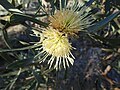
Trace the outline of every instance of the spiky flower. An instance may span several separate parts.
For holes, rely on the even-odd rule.
[[[51,68],[51,66],[55,66],[53,67],[57,70],[62,68],[61,67],[67,68],[65,67],[67,66],[68,68],[70,63],[71,64],[73,65],[74,61],[74,57],[71,52],[71,51],[73,48],[69,42],[68,38],[62,33],[52,28],[48,28],[44,30],[41,34],[42,38],[41,43],[41,49],[40,47],[41,52],[39,54],[43,55],[42,60],[43,62],[47,60],[49,65],[50,65],[49,68]]]
[[[80,24],[79,26],[80,22],[79,24],[80,20],[79,22],[79,17],[76,12],[75,12],[71,10],[64,10],[62,11],[57,11],[57,13],[49,18],[50,22],[51,22],[50,25],[54,28],[60,31],[61,32],[68,34],[77,33],[78,33],[79,30],[80,32]]]
[[[71,51],[73,48],[71,44],[70,42],[69,44],[69,36],[75,35],[75,37],[78,33],[80,31],[84,30],[90,26],[91,26],[94,20],[92,16],[89,12],[86,11],[87,6],[80,7],[80,4],[77,2],[75,2],[73,6],[69,7],[66,5],[62,6],[61,0],[59,0],[60,2],[60,8],[59,10],[55,10],[54,14],[51,14],[48,18],[50,24],[49,25],[46,29],[45,27],[44,29],[40,35],[40,42],[41,46],[40,50],[41,52],[36,56],[40,55],[41,58],[43,62],[46,61],[48,61],[49,67],[50,69],[53,65],[56,70],[61,69],[61,67],[65,68],[70,66],[68,65],[72,64],[73,65],[75,59],[71,52]],[[76,1],[78,0],[74,0]]]
[[[49,17],[49,21],[51,26],[55,29],[68,35],[76,35],[78,32],[83,30],[87,28],[91,25],[92,25],[93,21],[94,21],[92,16],[87,12],[86,13],[86,9],[85,7],[81,8],[80,9],[79,4],[74,4],[76,5],[72,5],[74,6],[70,8],[66,7],[62,9],[58,10],[56,10],[56,12],[54,14]]]

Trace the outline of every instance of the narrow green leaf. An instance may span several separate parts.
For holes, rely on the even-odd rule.
[[[0,4],[7,10],[9,10],[11,8],[16,8],[14,6],[10,4],[7,0],[0,0]]]
[[[25,67],[31,63],[32,63],[32,60],[30,59],[22,59],[24,60],[19,60],[12,63],[7,66],[7,69],[14,69],[22,67]]]
[[[20,74],[22,69],[20,68],[15,78],[16,79],[13,79],[12,83],[10,85],[9,90],[12,90],[13,87],[18,78]]]
[[[120,14],[120,11],[117,11],[119,12],[114,12],[116,13],[112,14],[101,21],[92,26],[88,28],[88,32],[95,32],[101,29],[112,20]]]
[[[52,68],[48,69],[42,72],[43,75],[47,74],[53,71],[54,69],[55,68]]]
[[[96,0],[89,0],[83,7],[85,6],[88,7]]]
[[[15,76],[18,72],[20,70],[14,70],[14,72],[12,71],[11,73],[11,71],[6,73],[2,73],[0,76],[1,77],[11,76]],[[24,68],[21,70],[21,74],[22,73],[29,70],[28,68]]]
[[[3,39],[6,45],[10,50],[12,46],[10,43],[10,42],[8,38],[8,35],[6,29],[7,28],[10,26],[8,22],[7,22],[3,28],[2,27],[2,31]]]
[[[6,0],[0,0],[0,5],[2,5],[7,11],[12,12],[10,9],[15,9],[16,10],[15,13],[16,11],[19,12],[23,13],[18,9],[17,9],[11,4]]]
[[[102,51],[109,52],[114,52],[114,50],[109,48],[101,48]]]
[[[37,44],[39,45],[34,45],[21,48],[11,49],[0,49],[0,52],[10,52],[21,51],[31,49],[36,48],[42,45]]]
[[[101,36],[97,35],[91,35],[92,37],[107,44],[114,48],[116,48],[120,47],[120,38],[105,38]]]
[[[20,68],[18,72],[17,71],[15,78],[11,81],[13,82],[11,82],[3,89],[6,90],[13,90],[13,87],[18,78],[20,74],[22,69]]]
[[[39,84],[45,82],[45,81],[42,75],[41,76],[41,72],[37,72],[37,68],[36,70],[35,66],[33,66],[33,70],[32,71],[35,78],[38,83]]]
[[[117,32],[120,34],[120,28]]]
[[[0,55],[8,65],[9,64],[12,62],[13,62],[14,58],[10,57],[10,55],[6,53],[0,53]]]
[[[60,10],[63,10],[61,9],[66,8],[67,4],[68,1],[66,0],[59,0],[60,4]]]
[[[36,23],[45,27],[49,25],[48,24],[39,20],[35,19],[35,18],[28,15],[18,13],[14,13],[10,18],[10,23],[16,24],[17,23],[23,23],[23,22],[28,20],[29,21]]]
[[[29,88],[27,89],[30,90],[34,90],[36,86],[36,82],[37,83],[34,79],[34,81],[32,81]]]

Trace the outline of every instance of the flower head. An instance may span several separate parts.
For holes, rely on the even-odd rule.
[[[92,24],[94,20],[90,13],[89,12],[85,12],[85,8],[84,8],[79,9],[81,8],[77,5],[73,5],[73,7],[69,8],[66,7],[62,9],[58,10],[56,10],[56,12],[52,15],[49,17],[50,26],[51,26],[55,29],[68,35],[76,35],[78,32],[83,30],[87,28],[92,25]]]
[[[70,42],[69,44],[69,36],[73,36],[73,35],[77,36],[78,32],[84,30],[90,26],[91,26],[94,20],[92,16],[89,12],[86,12],[86,10],[87,6],[80,7],[80,3],[79,5],[78,2],[75,2],[75,4],[73,6],[69,7],[66,6],[68,5],[62,6],[64,4],[60,1],[60,8],[59,10],[55,10],[54,14],[50,15],[48,18],[50,24],[49,24],[47,28],[44,28],[44,29],[40,35],[40,42],[41,46],[40,50],[41,52],[36,56],[40,55],[40,58],[41,56],[43,62],[46,61],[48,61],[49,67],[50,69],[53,65],[56,70],[61,69],[61,67],[67,68],[65,67],[67,66],[68,68],[70,63],[71,64],[73,65],[75,59],[71,52],[71,51],[73,48],[71,44]]]
[[[69,42],[68,38],[62,33],[52,28],[48,28],[42,32],[43,41],[42,39],[41,44],[41,48],[39,48],[43,51],[40,52],[43,56],[44,54],[42,62],[43,61],[48,60],[48,64],[50,65],[49,68],[54,65],[54,68],[59,69],[61,69],[62,65],[65,69],[67,65],[68,68],[70,63],[71,64],[73,65],[74,61],[74,57],[71,52],[71,51],[73,48]]]
[[[49,18],[50,22],[50,25],[54,28],[60,31],[61,32],[68,34],[77,33],[78,33],[79,30],[80,32],[80,27],[79,22],[80,24],[79,17],[76,12],[75,12],[71,10],[64,10],[62,11],[57,11],[55,15],[54,15]]]

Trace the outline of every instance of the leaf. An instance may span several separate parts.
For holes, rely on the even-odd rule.
[[[8,11],[11,12],[10,8],[11,9],[17,9],[15,7],[6,0],[0,0],[0,4]],[[14,12],[18,11],[16,12],[22,12],[18,9]]]
[[[0,5],[0,14],[1,16],[6,15],[8,15],[8,11]]]
[[[48,24],[39,20],[35,19],[35,18],[28,15],[18,13],[14,13],[10,18],[10,23],[16,24],[17,23],[23,23],[23,22],[28,20],[29,21],[36,23],[45,27],[49,25]]]
[[[43,75],[45,75],[53,71],[54,69],[55,68],[52,68],[48,69],[42,72]]]
[[[29,43],[22,41],[18,41],[23,45],[31,45]]]
[[[15,76],[18,72],[18,70],[14,70],[14,72],[12,71],[13,72],[10,71],[6,73],[2,73],[2,75],[0,75],[0,77],[13,76]],[[28,68],[23,68],[21,72],[21,73],[25,72],[29,70]],[[6,69],[6,68],[5,67],[5,69]]]
[[[40,69],[38,72],[38,70],[34,65],[32,71],[34,76],[38,83],[39,84],[46,82],[45,81],[43,75],[42,76]]]
[[[22,59],[24,60],[19,60],[12,63],[7,66],[7,69],[14,69],[22,67],[25,67],[32,63],[32,60],[30,59]]]
[[[12,90],[13,86],[17,80],[20,74],[22,69],[20,68],[16,76],[13,80],[11,84],[10,85],[9,90]]]
[[[9,40],[8,37],[7,33],[6,28],[9,27],[9,24],[8,21],[2,29],[3,38],[4,42],[9,49],[11,49],[12,45],[11,45]],[[4,59],[6,59],[10,61],[13,61],[13,58],[12,58],[6,54],[6,56],[4,56]],[[14,54],[15,58],[17,55],[15,52]],[[5,55],[5,53],[3,54],[2,52],[1,55]],[[8,56],[8,57],[7,58],[7,56]]]
[[[0,49],[0,52],[10,52],[21,51],[31,49],[36,48],[42,45],[37,44],[39,45],[34,45],[21,48],[11,49]]]
[[[13,90],[13,87],[18,78],[21,73],[21,69],[22,70],[20,67],[19,71],[14,75],[16,75],[14,79],[11,80],[13,81],[9,83],[4,89],[5,90]]]
[[[114,52],[114,50],[113,49],[105,48],[101,48],[102,51],[109,52]]]
[[[67,1],[68,0],[59,0],[60,4],[60,10],[64,9],[65,7],[66,9]]]
[[[120,28],[117,32],[120,34]]]
[[[34,90],[36,86],[36,82],[37,83],[34,79],[34,81],[32,81],[29,88],[27,89],[30,90]]]
[[[11,20],[9,20],[10,18],[9,14],[8,16],[6,16],[0,17],[0,20],[9,21]]]
[[[10,12],[17,13],[24,13],[18,9],[9,9]]]
[[[112,14],[104,19],[100,21],[94,25],[88,28],[88,32],[92,33],[90,32],[96,32],[101,29],[112,20],[117,17],[120,13],[120,11],[117,11],[119,12],[114,12],[116,13]]]
[[[10,26],[8,22],[7,22],[3,28],[2,29],[2,33],[4,41],[6,45],[10,50],[12,46],[10,43],[10,42],[8,38],[8,35],[6,29],[7,28]]]
[[[95,35],[92,34],[91,36],[96,39],[101,41],[107,44],[108,45],[113,48],[117,48],[120,47],[120,38],[110,38],[112,39],[108,38],[105,38],[101,36],[97,35],[93,34]]]
[[[11,58],[9,54],[5,53],[0,53],[0,57],[2,57],[5,61],[5,63],[9,63],[10,65],[11,61],[12,63],[14,59],[12,57]]]
[[[87,9],[94,1],[95,0],[89,0],[88,2],[84,4],[80,10],[84,10],[83,11]]]
[[[88,7],[96,0],[90,0],[84,5],[87,7]]]

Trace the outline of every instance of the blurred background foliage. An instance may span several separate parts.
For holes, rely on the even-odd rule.
[[[59,7],[59,0],[0,0],[0,90],[55,90],[112,90],[120,90],[120,0],[78,0],[82,5],[87,4],[89,7],[86,9],[91,12],[96,20],[94,25],[88,28],[86,35],[84,32],[80,32],[78,39],[73,41],[76,48],[78,49],[75,51],[73,51],[76,57],[75,64],[69,69],[56,72],[52,67],[50,70],[46,64],[39,64],[40,60],[34,58],[38,52],[34,48],[40,47],[35,45],[29,42],[38,42],[39,38],[30,35],[32,32],[32,30],[39,30],[40,27],[45,27],[48,25],[47,20],[48,15],[53,12],[55,8]],[[66,2],[72,4],[74,0],[70,0]],[[67,0],[61,0],[63,4]]]

